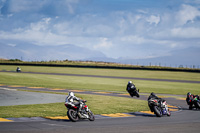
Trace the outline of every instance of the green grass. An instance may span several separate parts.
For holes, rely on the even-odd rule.
[[[159,71],[141,70],[130,70],[112,69],[88,68],[84,68],[66,67],[48,67],[30,66],[21,66],[22,71],[27,72],[34,72],[53,73],[60,73],[79,74],[92,75],[111,76],[130,77],[144,78],[163,79],[185,80],[198,81],[200,81],[200,73],[184,72],[163,71]],[[18,66],[0,65],[0,66],[0,70],[15,71],[17,67]]]
[[[121,98],[109,96],[91,95],[80,94],[76,96],[87,100],[87,104],[94,114],[103,114],[118,113],[133,112],[149,110],[147,105],[147,101],[144,101],[135,99],[125,98]],[[27,105],[7,106],[0,106],[0,116],[1,118],[20,117],[36,117],[57,116],[66,116],[66,112],[67,110],[63,103],[49,103],[51,104],[47,104]]]
[[[0,84],[13,85],[20,85],[29,87],[39,87],[54,88],[75,89],[81,90],[102,91],[111,91],[122,92],[126,92],[126,85],[128,80],[124,79],[99,78],[86,77],[70,76],[47,75],[43,74],[34,74],[14,73],[0,73]],[[165,82],[156,81],[152,81],[134,80],[136,87],[140,89],[140,92],[149,93],[153,92],[157,93],[172,94],[180,94],[184,95],[189,91],[194,94],[199,94],[199,92],[200,84],[188,83]]]

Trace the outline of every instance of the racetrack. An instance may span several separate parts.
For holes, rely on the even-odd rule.
[[[153,115],[144,114],[138,113],[135,114],[130,117],[97,117],[96,115],[96,119],[93,123],[87,120],[84,120],[74,123],[68,120],[52,120],[41,118],[34,118],[28,119],[24,118],[20,118],[20,121],[16,121],[11,118],[10,120],[14,120],[13,122],[0,122],[0,132],[5,133],[35,133],[33,132],[42,133],[53,133],[57,132],[77,133],[81,132],[82,133],[103,133],[107,132],[120,133],[131,133],[135,132],[140,133],[146,132],[151,133],[159,132],[160,133],[164,133],[173,132],[178,133],[199,132],[200,122],[200,110],[188,110],[188,106],[184,100],[169,97],[165,98],[170,105],[179,106],[181,109],[172,113],[171,117],[164,117],[158,118]],[[4,96],[8,96],[6,100],[4,100],[4,105],[1,98],[1,104],[5,106],[6,104],[13,103],[17,97],[17,105],[22,104],[34,104],[40,101],[46,102],[50,100],[44,100],[49,98],[47,97],[53,97],[48,94],[35,93],[29,92],[7,92],[14,89],[33,90],[41,91],[60,92],[67,92],[70,90],[62,89],[58,90],[49,88],[41,88],[27,87],[13,86],[1,85],[0,87],[4,88],[4,92],[0,92]],[[109,93],[86,91],[78,91],[77,89],[76,93],[90,94],[101,95],[105,95],[121,97],[126,97],[131,98],[130,96],[122,94],[116,93]],[[127,78],[123,77],[97,76],[100,78]],[[60,97],[59,95],[55,95],[59,97],[54,99],[60,99],[64,102],[65,96]],[[141,95],[140,99],[147,100],[147,95]],[[168,80],[167,82],[186,82],[184,81],[176,81],[178,80],[172,81]],[[91,76],[89,75],[69,75],[72,76]],[[139,79],[142,80],[150,80],[148,79]],[[41,73],[34,73],[37,74],[43,74]],[[43,97],[43,100],[39,98]],[[189,81],[187,82],[194,83]]]
[[[160,118],[154,117],[147,117],[143,116],[123,118],[100,119],[95,120],[94,122],[86,121],[80,121],[75,123],[68,121],[44,121],[24,122],[4,123],[0,123],[0,131],[4,133],[19,133],[17,132],[24,133],[53,133],[57,132],[62,133],[95,133],[107,133],[105,132],[114,133],[146,133],[144,132],[153,133],[157,132],[162,133],[166,133],[173,132],[178,133],[199,132],[200,122],[200,118],[199,111],[190,111],[186,110],[188,111],[183,111],[179,113],[174,114],[173,113],[171,117],[164,117]]]
[[[87,120],[84,120],[74,123],[68,120],[57,120],[39,119],[35,119],[30,121],[28,120],[17,122],[0,122],[0,132],[11,133],[11,132],[15,133],[20,132],[20,133],[27,132],[31,133],[35,132],[40,133],[45,133],[64,132],[71,133],[71,132],[75,133],[82,132],[80,133],[88,132],[92,133],[111,132],[119,133],[124,132],[124,133],[135,132],[147,132],[151,133],[156,132],[164,133],[171,132],[182,132],[180,133],[189,132],[194,132],[192,131],[198,132],[200,125],[200,110],[188,110],[188,106],[184,100],[180,100],[173,98],[165,98],[169,104],[178,106],[182,107],[180,111],[172,112],[172,117],[166,117],[158,118],[153,115],[149,115],[139,114],[135,115],[132,117],[111,118],[103,117],[97,117],[95,121],[91,122]],[[100,95],[105,95],[129,97],[128,95],[120,95],[112,93],[106,94],[108,93],[95,93]],[[146,100],[147,96],[143,95],[142,94],[141,99]],[[78,93],[95,94],[90,92],[75,92]],[[65,91],[63,90],[49,90],[50,91]],[[45,87],[40,89],[42,90],[46,89],[48,91]],[[0,87],[7,88],[6,86],[2,86]],[[41,95],[39,92],[35,94]],[[9,89],[15,88],[14,86]],[[17,87],[18,90],[21,87]],[[30,89],[35,89],[33,88],[27,88]],[[24,87],[20,89],[25,89]],[[32,99],[33,101],[36,99]]]

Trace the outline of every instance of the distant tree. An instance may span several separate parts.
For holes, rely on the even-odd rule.
[[[183,65],[179,65],[179,68],[184,68]]]
[[[20,59],[11,59],[8,61],[15,61],[22,62]]]

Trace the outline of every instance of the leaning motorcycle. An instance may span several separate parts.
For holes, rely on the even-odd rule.
[[[187,96],[186,101],[189,106],[189,109],[192,110],[193,108],[200,109],[200,102],[197,96],[191,95],[191,94]],[[193,105],[194,105],[194,106],[193,107]]]
[[[151,111],[152,113],[153,111],[155,115],[156,114],[157,117],[160,117],[164,115],[171,116],[171,114],[168,108],[168,106],[166,102],[167,101],[161,102],[159,102],[159,99],[154,99],[152,98],[148,100],[148,104]]]
[[[17,66],[16,72],[21,72],[21,69],[18,67]]]
[[[139,98],[140,97],[139,93],[139,89],[137,90],[135,86],[131,86],[131,89],[128,91],[131,97],[135,96]]]
[[[66,108],[68,109],[67,114],[68,117],[71,121],[75,122],[79,120],[80,119],[89,119],[90,121],[94,121],[95,119],[94,114],[92,112],[85,103],[87,101],[85,100],[80,100],[80,103],[81,111],[79,111],[79,105],[77,105],[70,103],[65,103]]]

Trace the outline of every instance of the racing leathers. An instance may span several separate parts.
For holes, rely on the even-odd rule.
[[[162,108],[163,106],[163,102],[165,102],[165,100],[161,98],[160,98],[153,93],[152,92],[148,98],[148,100],[152,98],[155,99],[159,100],[158,101],[158,104],[159,102]]]
[[[133,93],[132,93],[136,88],[134,84],[132,83],[128,83],[127,86],[126,90],[128,91],[131,97],[133,97]]]
[[[72,104],[79,107],[79,110],[78,110],[80,113],[82,106],[81,108],[80,99],[78,97],[70,95],[69,94],[66,98],[65,103]]]

